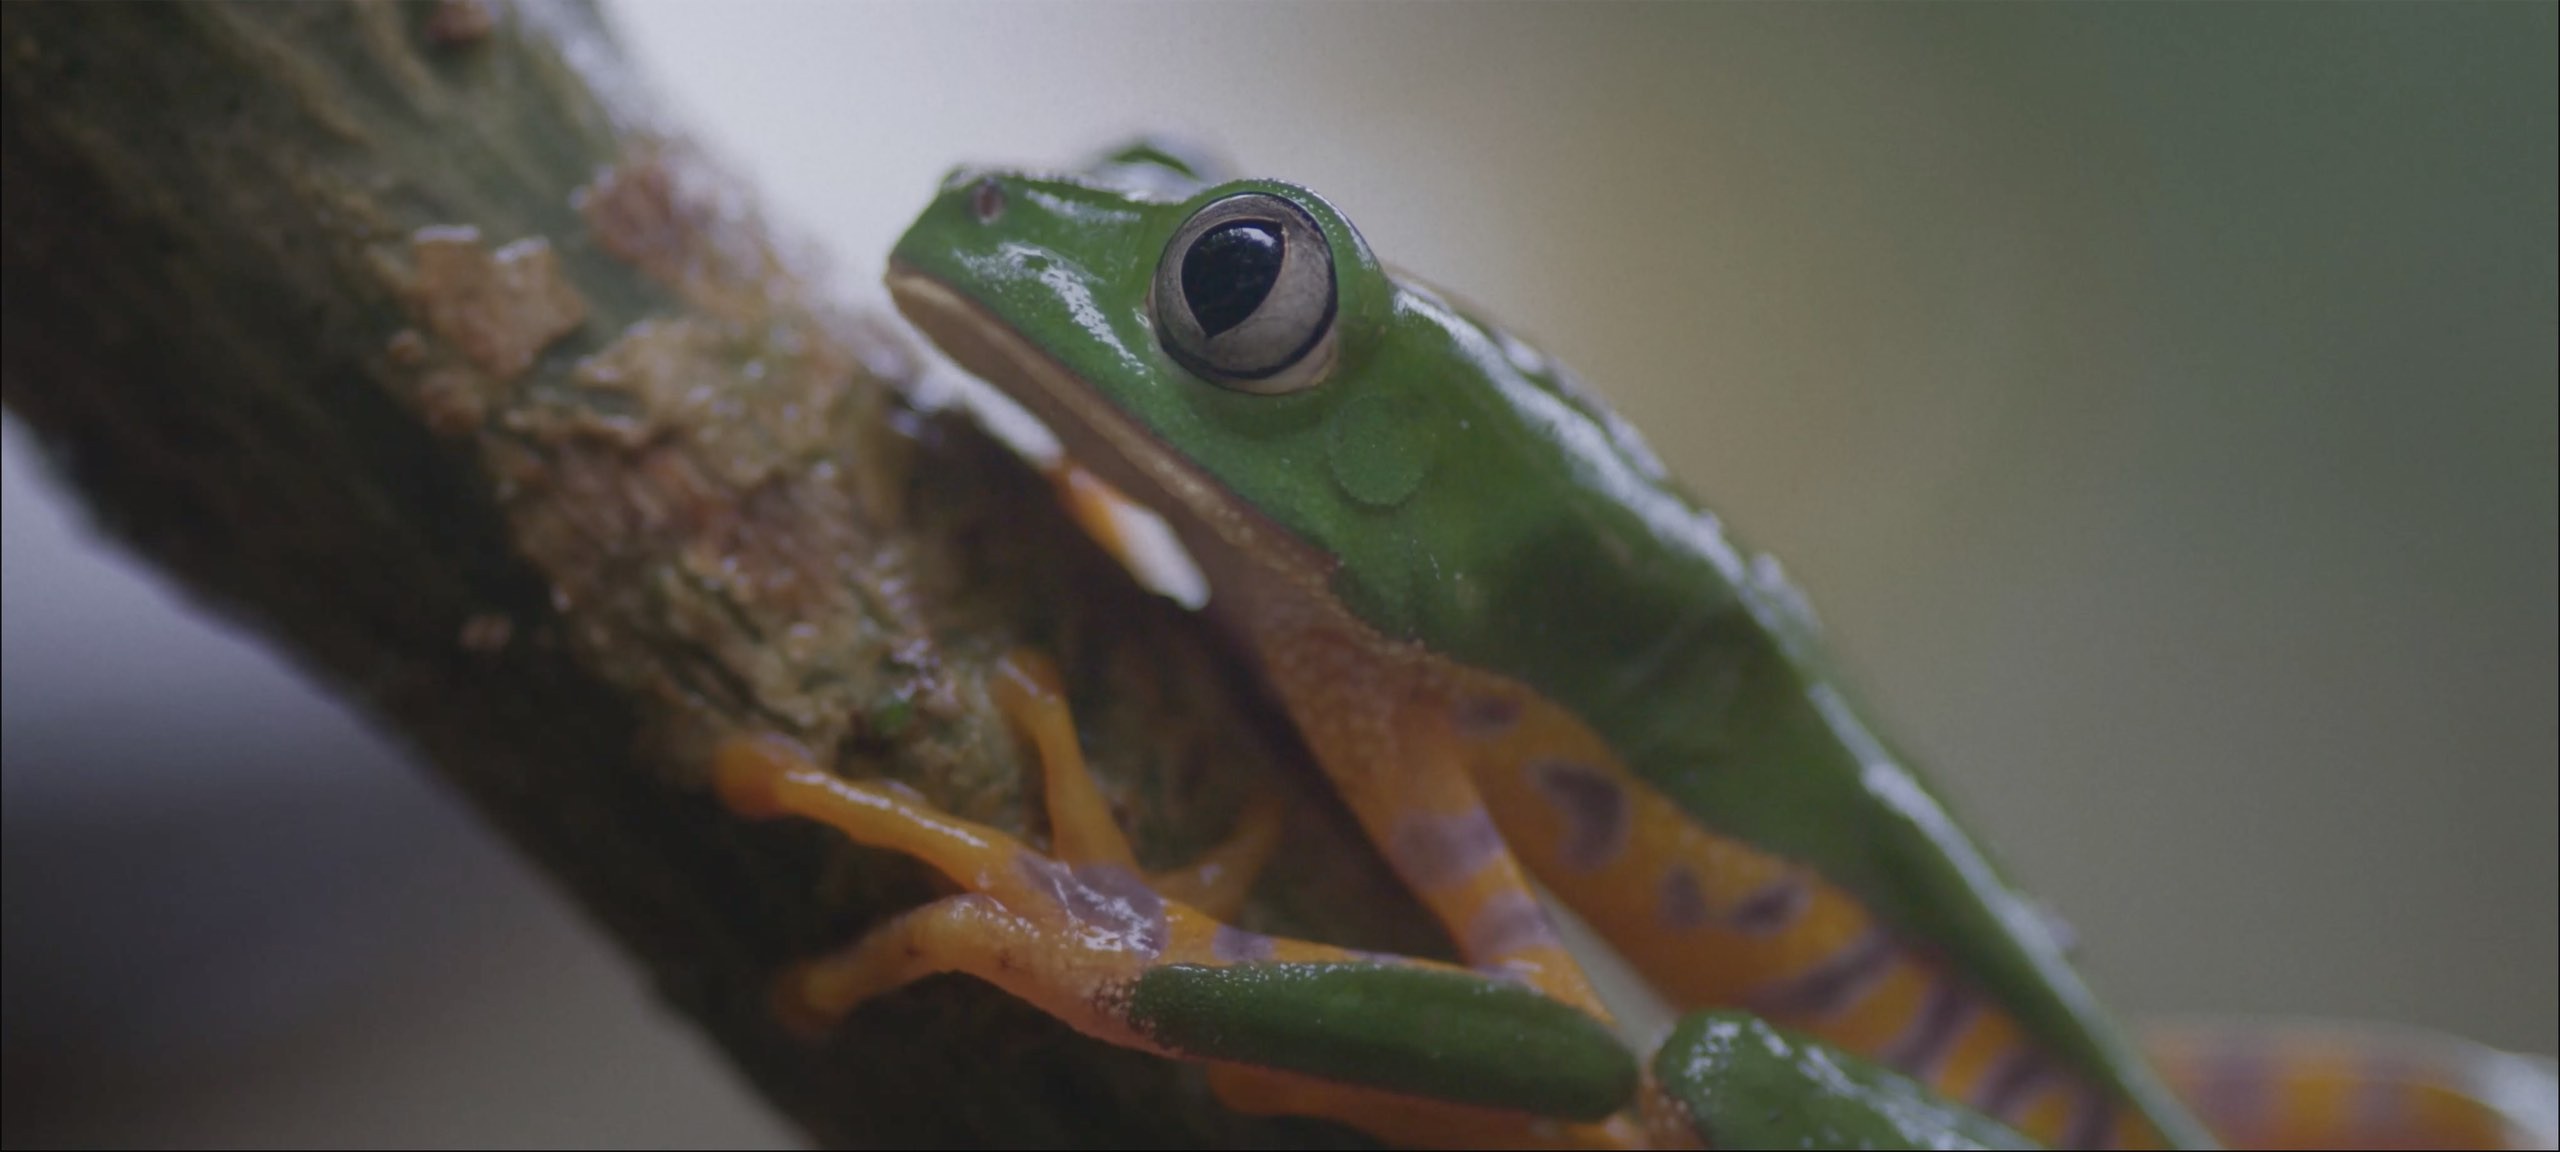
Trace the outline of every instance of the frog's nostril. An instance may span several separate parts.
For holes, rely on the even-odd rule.
[[[983,224],[991,224],[1001,217],[1006,203],[1004,190],[994,177],[986,177],[978,181],[970,191],[970,207],[976,219]]]

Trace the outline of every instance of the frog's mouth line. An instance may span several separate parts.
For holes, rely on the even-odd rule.
[[[1270,588],[1274,578],[1321,597],[1338,562],[1251,508],[1215,479],[1168,446],[1075,373],[972,298],[910,265],[893,262],[885,280],[897,308],[956,364],[1024,406],[1057,436],[1068,458],[1165,520],[1207,579],[1210,603],[1234,608],[1239,590]]]

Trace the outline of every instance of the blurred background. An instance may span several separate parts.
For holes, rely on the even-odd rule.
[[[2125,1013],[2275,1013],[2391,1020],[2549,1054],[2560,1026],[2560,649],[2555,11],[2553,4],[2227,7],[763,6],[639,3],[612,13],[671,106],[828,254],[847,298],[877,304],[882,254],[946,169],[965,160],[1063,165],[1136,129],[1183,131],[1331,196],[1385,257],[1463,293],[1578,368],[1749,541],[1784,558],[1883,717],[2025,885],[2077,925],[2092,981]],[[0,441],[5,519],[6,1118],[8,1143],[787,1145],[792,1138],[560,899],[385,741],[271,654],[94,538],[15,424]]]

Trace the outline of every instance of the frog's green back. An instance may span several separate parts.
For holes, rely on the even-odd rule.
[[[1413,282],[1391,279],[1347,222],[1307,191],[1267,181],[1223,185],[1185,200],[1071,179],[960,173],[897,247],[897,264],[972,300],[1245,505],[1333,560],[1338,599],[1378,631],[1530,686],[1595,729],[1627,765],[1711,830],[1815,867],[1907,937],[1940,951],[2043,1041],[2166,1124],[2173,1143],[2200,1139],[2098,1011],[2047,931],[1906,767],[1854,714],[1816,651],[1812,622],[1771,562],[1747,556],[1672,483],[1636,435],[1531,348]],[[1169,237],[1202,203],[1240,190],[1269,192],[1305,205],[1331,243],[1339,294],[1336,360],[1320,386],[1279,396],[1227,390],[1190,375],[1160,347],[1149,314],[1150,277]]]
[[[1386,519],[1335,508],[1325,543],[1346,557],[1337,587],[1367,620],[1469,664],[1525,682],[1599,732],[1632,771],[1674,799],[1709,830],[1811,865],[1908,937],[1942,953],[2051,1047],[2104,1079],[2170,1128],[2173,1142],[2201,1142],[2201,1133],[2174,1131],[2184,1115],[2115,1032],[2061,952],[2044,919],[2014,893],[1903,758],[1867,728],[1818,648],[1815,622],[1773,561],[1744,552],[1666,476],[1637,435],[1565,374],[1510,337],[1408,282],[1397,310],[1405,341],[1361,383],[1382,390],[1449,374],[1455,363],[1486,383],[1446,413],[1408,412],[1414,422],[1471,444],[1437,446],[1442,472]]]

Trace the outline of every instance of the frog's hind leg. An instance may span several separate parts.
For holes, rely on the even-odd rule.
[[[1101,814],[1102,827],[1070,825],[1058,838],[1073,854],[1064,860],[1042,854],[999,830],[938,812],[901,786],[843,780],[821,769],[796,744],[760,735],[729,741],[715,753],[714,782],[721,799],[737,813],[758,817],[793,815],[825,823],[859,843],[898,851],[925,861],[967,891],[903,914],[839,952],[797,964],[777,980],[777,1010],[795,1028],[823,1031],[864,1002],[932,974],[961,971],[985,979],[1096,1038],[1169,1056],[1184,1055],[1154,1040],[1127,1011],[1135,991],[1150,971],[1169,965],[1221,966],[1258,958],[1358,964],[1362,958],[1325,946],[1273,940],[1228,928],[1188,905],[1166,901],[1127,863],[1127,843],[1108,824],[1108,815],[1075,757],[1065,787],[1052,790],[1052,808]]]
[[[2147,1029],[2144,1046],[2174,1090],[2233,1148],[2550,1148],[2560,1144],[2560,1088],[2552,1064],[2431,1033],[2374,1026],[2302,1024],[2191,1023]]]
[[[731,809],[750,816],[795,815],[827,823],[858,842],[911,854],[967,890],[896,918],[844,951],[801,964],[784,975],[776,990],[785,1019],[803,1028],[824,1028],[869,999],[934,973],[966,972],[996,984],[1091,1037],[1224,1070],[1216,1083],[1266,1086],[1235,1099],[1348,1122],[1403,1143],[1630,1145],[1624,1120],[1577,1124],[1540,1118],[1551,1114],[1600,1121],[1634,1095],[1634,1065],[1601,1024],[1553,1000],[1442,965],[1242,932],[1156,890],[1131,866],[1129,848],[1085,770],[1053,671],[1033,658],[1007,659],[995,699],[1041,753],[1057,856],[1039,853],[1000,831],[937,812],[903,787],[837,779],[786,740],[759,736],[730,741],[715,753],[714,784]],[[1241,832],[1212,856],[1219,868],[1182,870],[1165,882],[1231,899],[1276,838],[1277,809],[1251,809]],[[1440,1127],[1413,1128],[1419,1116],[1448,1116]]]

